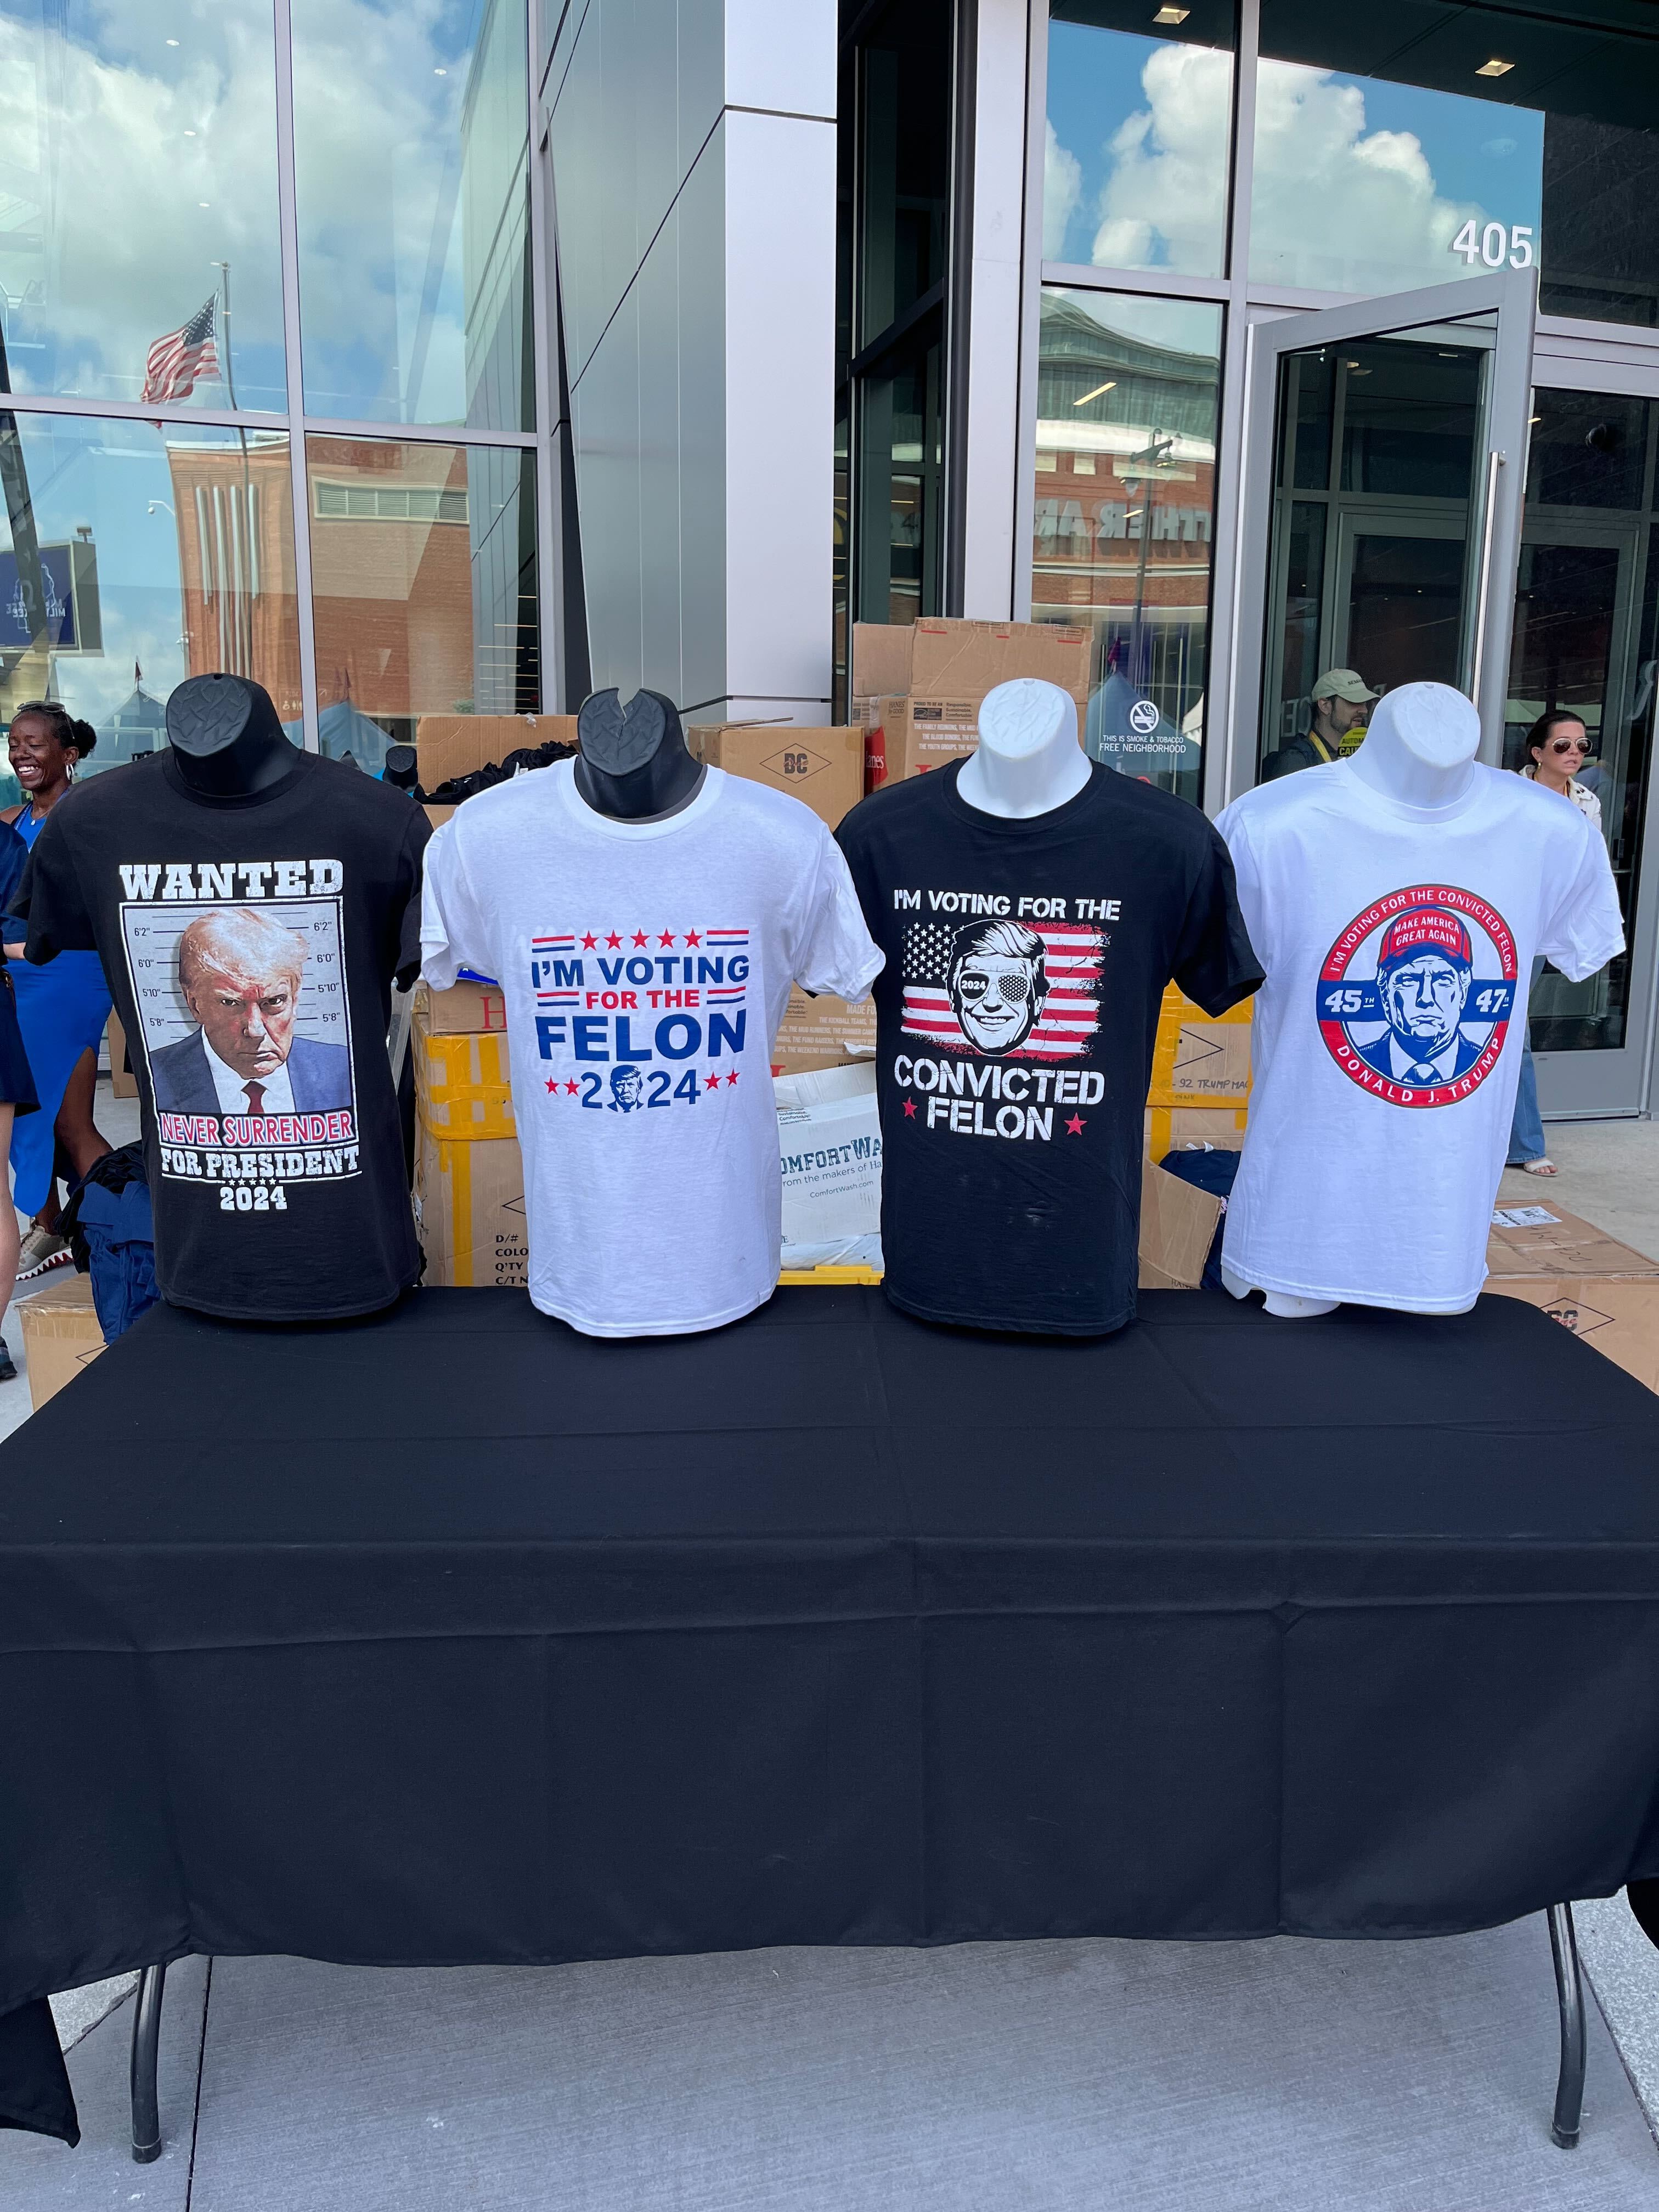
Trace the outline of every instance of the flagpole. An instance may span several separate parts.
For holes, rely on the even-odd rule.
[[[236,603],[234,612],[237,660],[246,659],[248,665],[238,672],[252,675],[252,563],[254,557],[251,540],[254,526],[246,431],[239,426],[237,434],[241,457],[243,485],[242,527],[245,556],[250,565],[246,574],[239,574],[234,580]],[[232,352],[229,264],[228,259],[214,261],[211,264],[221,272],[220,318],[223,342],[222,370],[232,410],[237,408]],[[246,637],[242,634],[246,617]]]
[[[229,282],[228,260],[212,262],[210,265],[220,270],[222,277],[220,290],[220,319],[224,337],[222,373],[232,410],[237,407],[231,351]]]

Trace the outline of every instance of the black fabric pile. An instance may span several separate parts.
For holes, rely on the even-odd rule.
[[[508,753],[500,763],[490,763],[459,777],[446,779],[430,792],[416,784],[411,795],[422,805],[458,805],[472,796],[511,780],[521,769],[531,770],[549,767],[562,760],[574,757],[578,747],[550,740],[537,747],[518,748]]]

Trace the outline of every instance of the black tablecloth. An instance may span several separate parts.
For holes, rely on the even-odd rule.
[[[871,1291],[787,1290],[750,1321],[708,1337],[627,1343],[584,1340],[509,1292],[424,1291],[375,1322],[268,1331],[156,1310],[0,1451],[0,1697],[8,1746],[0,1805],[0,2015],[55,1990],[187,1953],[296,1954],[354,1962],[550,1961],[790,1943],[931,1943],[1009,1936],[1423,1936],[1489,1925],[1659,1868],[1659,1401],[1531,1307],[1492,1297],[1465,1318],[1429,1321],[1354,1310],[1290,1325],[1215,1293],[1148,1294],[1142,1322],[1104,1342],[1047,1342],[949,1333],[903,1317]],[[0,2112],[44,2125],[38,2014],[0,2022]]]

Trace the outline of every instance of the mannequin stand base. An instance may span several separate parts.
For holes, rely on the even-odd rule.
[[[1303,1297],[1275,1291],[1263,1291],[1265,1311],[1277,1318],[1311,1318],[1334,1310],[1340,1301]],[[1231,1271],[1224,1261],[1221,1268],[1223,1285],[1235,1298],[1243,1299],[1256,1286],[1246,1283]]]

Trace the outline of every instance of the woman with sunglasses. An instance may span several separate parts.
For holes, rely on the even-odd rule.
[[[1601,829],[1601,805],[1597,793],[1576,776],[1591,747],[1583,719],[1567,709],[1552,709],[1541,715],[1528,732],[1524,747],[1526,760],[1518,773],[1577,805],[1600,832]],[[1547,1155],[1538,1102],[1535,1069],[1527,1030],[1523,1029],[1523,1053],[1506,1164],[1541,1177],[1553,1177],[1559,1170]],[[1534,990],[1546,964],[1540,957],[1534,962],[1530,982]]]
[[[12,967],[19,1023],[42,1111],[27,1120],[14,1119],[9,1147],[15,1206],[33,1219],[20,1255],[18,1280],[27,1280],[72,1258],[67,1242],[58,1231],[57,1177],[73,1186],[111,1146],[96,1127],[93,1114],[99,1044],[112,1007],[99,957],[94,951],[66,951],[45,966],[31,967],[22,958],[23,927],[9,920],[4,929],[4,951]],[[95,731],[54,700],[21,704],[13,713],[7,739],[9,763],[25,795],[22,804],[0,815],[31,848],[46,817],[72,788],[78,763],[96,745]]]

